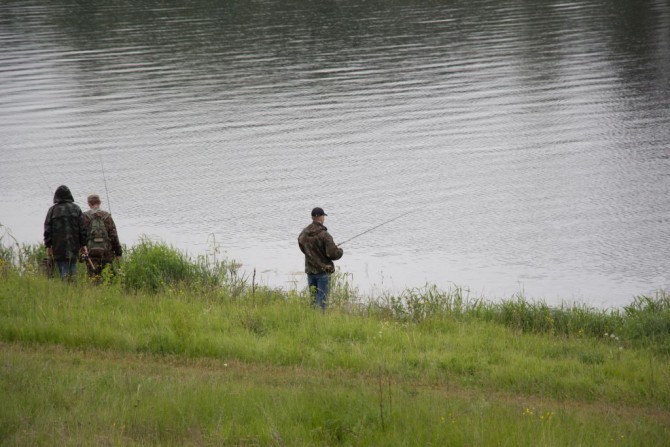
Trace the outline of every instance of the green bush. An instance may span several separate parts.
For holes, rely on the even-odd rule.
[[[239,284],[242,280],[237,273],[237,264],[226,261],[209,261],[206,256],[201,256],[194,260],[184,253],[161,242],[156,242],[143,238],[139,244],[126,251],[126,255],[122,267],[121,283],[128,290],[143,290],[156,293],[167,288],[177,289],[182,288],[210,289]]]
[[[670,353],[670,297],[665,291],[659,291],[654,297],[642,296],[636,297],[632,303],[624,308],[625,317],[623,321],[621,335],[623,337],[640,343],[647,344],[655,350],[666,354]]]

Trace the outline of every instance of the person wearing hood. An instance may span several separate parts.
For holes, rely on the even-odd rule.
[[[329,283],[330,275],[335,271],[334,260],[339,260],[343,255],[343,250],[337,246],[324,225],[326,214],[322,208],[316,207],[311,211],[312,223],[303,229],[298,238],[299,248],[305,256],[305,271],[307,275],[308,286],[314,303],[325,311],[326,307],[326,301],[329,290]]]
[[[83,213],[79,206],[75,204],[72,194],[67,186],[61,185],[57,189],[54,195],[54,205],[49,208],[44,225],[44,242],[48,257],[52,257],[56,263],[62,279],[69,279],[75,275],[78,258],[80,253],[86,253],[87,234],[83,220]]]

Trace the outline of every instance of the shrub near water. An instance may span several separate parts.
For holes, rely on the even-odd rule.
[[[144,238],[140,243],[128,250],[123,265],[122,283],[127,290],[143,290],[155,293],[166,288],[209,288],[221,286],[230,279],[240,280],[237,276],[237,264],[225,261],[209,261],[206,257],[202,256],[194,260],[187,255],[161,242],[154,242]]]

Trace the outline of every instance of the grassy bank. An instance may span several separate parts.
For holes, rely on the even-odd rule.
[[[670,306],[665,295],[637,298],[625,309],[601,310],[578,306],[554,308],[518,297],[496,304],[468,297],[459,289],[443,291],[428,287],[361,303],[342,275],[335,286],[332,307],[324,314],[311,308],[304,291],[279,291],[257,286],[238,274],[234,263],[188,257],[164,245],[146,242],[130,249],[122,273],[95,287],[83,277],[71,285],[39,275],[39,248],[25,250],[21,266],[5,257],[0,270],[0,384],[4,398],[0,411],[0,439],[3,445],[550,445],[667,445],[670,441]]]

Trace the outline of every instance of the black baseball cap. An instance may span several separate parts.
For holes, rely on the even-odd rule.
[[[327,215],[323,209],[319,207],[316,207],[312,209],[311,214],[312,217],[324,216],[328,216]]]

